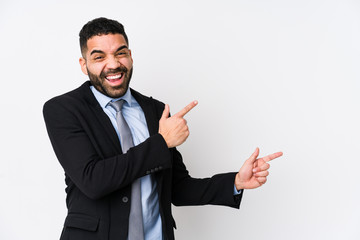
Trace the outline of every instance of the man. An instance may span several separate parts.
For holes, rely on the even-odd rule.
[[[133,66],[133,61],[126,34],[122,25],[116,21],[103,18],[98,18],[87,23],[80,32],[80,44],[82,56],[79,61],[83,72],[91,79],[75,90],[54,98],[45,103],[43,112],[49,136],[55,152],[65,172],[68,214],[65,221],[61,239],[89,240],[94,239],[110,240],[127,239],[174,239],[173,230],[176,226],[171,213],[171,202],[175,205],[198,205],[211,204],[222,205],[238,208],[241,200],[243,189],[257,188],[266,182],[269,166],[267,162],[282,155],[281,151],[258,160],[259,149],[244,163],[239,172],[220,174],[204,179],[191,178],[176,147],[182,144],[188,137],[189,131],[184,117],[198,102],[193,102],[170,118],[168,106],[154,99],[142,95],[129,87]]]

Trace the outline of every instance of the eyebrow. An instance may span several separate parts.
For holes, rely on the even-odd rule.
[[[96,53],[103,54],[105,53],[103,51],[94,49],[95,50],[91,51],[90,56]],[[121,46],[114,52],[117,52],[125,48],[129,48],[125,45]]]
[[[100,50],[93,50],[90,54],[90,56],[96,53],[104,54],[104,52]]]

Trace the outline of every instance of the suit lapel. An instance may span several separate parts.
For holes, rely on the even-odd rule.
[[[90,83],[89,81],[84,83],[81,87],[82,92],[86,102],[87,102],[89,107],[96,119],[100,122],[99,127],[101,126],[109,137],[110,137],[112,145],[120,155],[122,152],[119,139],[118,138],[117,134],[109,118],[103,110],[93,94],[90,89]]]
[[[152,98],[148,98],[144,96],[132,89],[131,88],[131,93],[132,95],[136,100],[139,104],[143,111],[145,116],[150,137],[158,132],[158,120],[156,114],[155,116],[156,110],[156,109],[154,105],[153,106],[153,102]]]
[[[93,110],[93,111],[99,122],[101,122],[101,124],[104,129],[104,130],[110,138],[113,145],[118,151],[121,155],[122,152],[120,142],[115,129],[114,128],[109,118],[105,113],[101,107],[100,105],[91,109]]]

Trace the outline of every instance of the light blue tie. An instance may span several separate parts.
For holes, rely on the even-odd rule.
[[[129,220],[129,229],[128,240],[144,240],[144,231],[142,214],[141,195],[141,184],[140,178],[135,180],[132,184],[131,199],[131,204]],[[121,111],[122,107],[125,102],[126,101],[122,99],[115,102],[111,102],[108,104],[116,110],[116,118],[120,139],[123,154],[129,150],[128,149],[134,146],[131,132],[129,127],[123,116]]]

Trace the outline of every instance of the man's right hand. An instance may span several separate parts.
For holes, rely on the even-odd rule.
[[[169,105],[166,104],[161,118],[159,122],[159,132],[165,140],[169,148],[175,147],[180,145],[186,140],[189,135],[189,131],[186,120],[183,118],[189,111],[195,107],[198,103],[197,101],[193,101],[183,109],[174,115],[169,117],[170,112]]]

